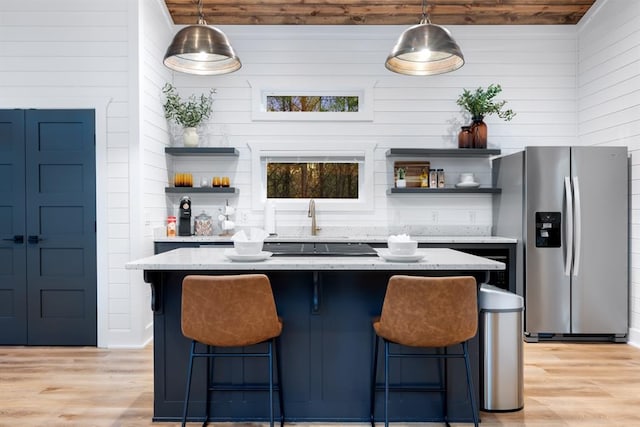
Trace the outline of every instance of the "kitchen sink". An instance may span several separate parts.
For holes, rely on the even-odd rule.
[[[377,252],[369,245],[365,243],[320,243],[316,242],[294,243],[265,242],[263,250],[272,252],[274,256],[377,256]]]

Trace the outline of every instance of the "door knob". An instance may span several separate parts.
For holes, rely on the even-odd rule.
[[[2,240],[7,241],[12,241],[17,244],[21,244],[24,243],[24,236],[20,235],[14,235],[13,238],[5,238]]]
[[[40,238],[40,236],[35,235],[31,235],[29,236],[28,237],[28,243],[32,244],[36,244],[45,239]]]

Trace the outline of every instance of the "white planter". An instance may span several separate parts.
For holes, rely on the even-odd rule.
[[[397,179],[396,182],[396,187],[399,188],[406,188],[406,180],[404,179]]]
[[[183,130],[183,143],[185,147],[197,147],[199,143],[199,136],[195,127],[185,127]]]

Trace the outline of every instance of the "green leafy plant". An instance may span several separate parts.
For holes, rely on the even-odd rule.
[[[402,180],[400,179],[405,179],[406,172],[405,172],[404,168],[398,168],[397,171],[397,179]]]
[[[493,99],[503,90],[499,84],[490,84],[486,90],[478,86],[474,93],[465,88],[457,100],[457,104],[469,112],[473,118],[480,118],[492,114],[496,114],[501,118],[508,121],[512,119],[516,114],[510,109],[503,109],[507,101],[498,101]]]
[[[165,101],[163,105],[166,119],[171,120],[184,127],[197,127],[203,121],[210,117],[212,111],[213,95],[216,91],[212,88],[208,95],[201,94],[199,97],[192,95],[185,100],[182,99],[175,88],[170,83],[166,83],[162,90],[165,97]]]

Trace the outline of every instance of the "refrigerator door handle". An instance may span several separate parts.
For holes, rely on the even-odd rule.
[[[578,275],[580,265],[581,243],[581,199],[580,194],[579,181],[577,176],[573,176],[573,183],[575,206],[575,227],[574,256],[573,275],[576,276]]]
[[[573,253],[573,198],[570,177],[565,175],[564,179],[566,203],[565,228],[565,241],[566,247],[564,272],[565,276],[570,276]]]

